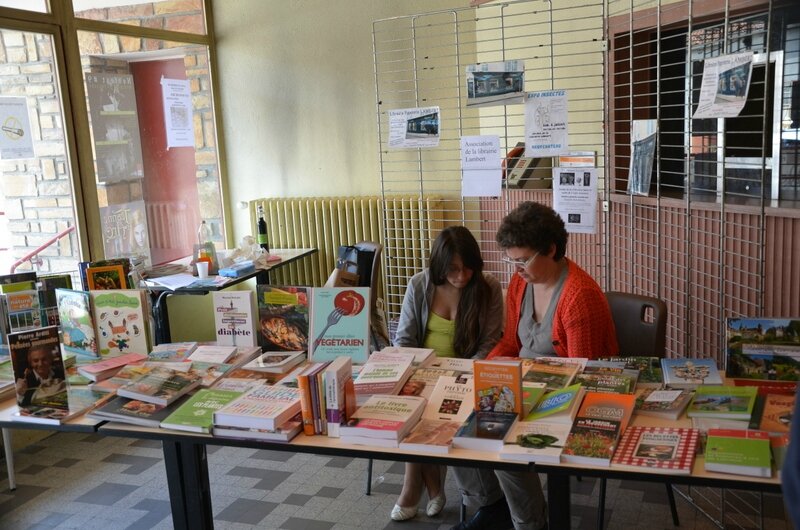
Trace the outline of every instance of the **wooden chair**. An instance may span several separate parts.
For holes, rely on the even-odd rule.
[[[652,297],[620,292],[607,292],[606,297],[609,304],[616,331],[616,335],[621,356],[647,356],[663,358],[665,354],[667,311],[666,305],[662,300]],[[604,526],[604,510],[606,491],[606,478],[600,478],[600,494],[598,502],[598,511],[597,528],[601,530]],[[665,483],[674,526],[679,526],[679,520],[671,483]]]

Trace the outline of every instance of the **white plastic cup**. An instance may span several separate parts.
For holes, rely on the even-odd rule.
[[[196,264],[199,279],[204,279],[208,278],[209,274],[209,263],[205,261],[197,261]]]

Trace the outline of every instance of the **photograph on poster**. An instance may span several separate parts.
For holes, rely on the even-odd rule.
[[[631,153],[627,193],[641,195],[649,195],[653,162],[655,151],[657,134],[657,120],[634,120],[632,124],[631,139]]]
[[[467,102],[467,107],[480,107],[523,103],[524,94],[524,66],[522,61],[513,61],[481,63],[466,66]]]
[[[388,111],[389,121],[389,134],[388,147],[393,148],[409,148],[432,147],[439,146],[439,136],[440,118],[439,107],[397,109]]]

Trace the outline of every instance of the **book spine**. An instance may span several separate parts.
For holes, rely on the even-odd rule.
[[[300,390],[301,406],[301,414],[304,434],[311,436],[315,434],[314,429],[313,414],[311,400],[311,395],[308,375],[301,374],[297,376],[298,388]]]
[[[327,403],[323,378],[324,374],[324,370],[316,373],[318,402],[319,428],[319,433],[323,435],[327,435],[327,422],[326,413]]]

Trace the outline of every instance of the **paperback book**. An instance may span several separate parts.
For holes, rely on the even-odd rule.
[[[580,384],[575,384],[562,389],[554,390],[544,395],[539,404],[523,419],[527,422],[541,420],[551,423],[560,423],[571,425],[573,422],[578,409],[582,403],[585,390]]]
[[[7,337],[16,386],[17,404],[23,407],[31,405],[38,401],[59,395],[66,399],[66,371],[61,353],[57,326],[51,326],[34,330],[9,333]]]
[[[88,384],[91,389],[99,392],[114,393],[120,388],[135,380],[142,378],[159,365],[155,363],[146,362],[144,363],[130,364],[126,365],[114,373],[111,377]]]
[[[94,408],[101,405],[111,397],[105,394],[97,393],[85,388],[78,387],[69,389],[61,393],[43,397],[26,406],[20,406],[17,412],[12,415],[11,420],[52,425],[61,424]]]
[[[181,362],[187,360],[194,350],[198,347],[198,343],[193,341],[180,342],[164,343],[154,346],[148,354],[148,361]]]
[[[39,293],[35,289],[12,292],[4,295],[5,302],[6,316],[8,323],[8,328],[10,332],[24,331],[43,327],[42,323]]]
[[[307,354],[303,351],[287,352],[269,352],[263,353],[253,360],[243,365],[244,369],[267,372],[278,374],[284,374],[289,372],[297,365],[305,361]]]
[[[419,367],[414,369],[409,378],[399,392],[400,395],[412,395],[425,397],[426,399],[430,397],[441,376],[453,377],[458,373],[454,370],[449,370],[438,368],[429,368]]]
[[[226,363],[236,352],[236,346],[210,345],[205,344],[203,345],[199,345],[189,356],[187,360],[192,362],[219,363]]]
[[[127,365],[136,364],[146,361],[148,356],[136,353],[130,353],[114,357],[108,358],[89,364],[79,366],[77,370],[79,374],[95,382],[110,378]]]
[[[708,433],[705,452],[705,467],[706,471],[712,471],[768,478],[772,476],[770,441],[769,433],[763,431],[719,429],[710,429]]]
[[[650,416],[676,420],[681,416],[692,399],[694,395],[693,391],[685,389],[681,390],[662,390],[651,388],[646,388],[636,393],[636,398],[635,413],[644,416]]]
[[[473,409],[474,399],[474,390],[471,380],[462,377],[450,376],[440,376],[427,403],[421,419],[411,432],[400,444],[400,448],[409,450],[447,453],[457,430],[471,413]]]
[[[577,416],[567,438],[562,454],[562,459],[566,462],[604,466],[609,466],[621,432],[620,422],[612,419],[603,419]]]
[[[300,413],[300,393],[298,389],[267,385],[263,386],[256,386],[213,414],[213,422],[215,426],[251,428],[273,430]]]
[[[264,351],[308,351],[309,321],[309,287],[257,285],[260,338],[260,343]]]
[[[503,446],[499,453],[500,459],[507,460],[540,463],[559,463],[561,455],[571,428],[569,424],[549,423],[542,421],[517,421],[505,437]]]
[[[84,291],[77,291],[66,289],[55,289],[56,304],[60,323],[60,337],[62,346],[65,352],[72,353],[78,356],[82,363],[89,362],[99,359],[98,347],[97,343],[89,293]]]
[[[215,437],[284,442],[291,441],[302,429],[302,424],[299,416],[297,416],[275,429],[262,429],[222,426],[214,426],[212,432]]]
[[[620,373],[604,373],[594,372],[592,373],[585,373],[577,374],[574,381],[581,384],[587,391],[596,392],[605,392],[623,394],[627,394],[632,392],[636,382],[630,376]]]
[[[765,396],[759,396],[761,405],[762,406],[754,408],[753,414],[751,418],[751,427],[759,430],[766,431],[775,436],[789,433],[792,420],[795,400],[794,396],[788,396],[780,394],[769,394]]]
[[[345,288],[315,288],[312,292],[310,335],[312,339],[309,346],[310,357],[314,362],[329,361],[343,355],[350,357],[354,363],[366,363],[369,356],[369,325],[370,311],[368,305],[371,290],[367,287],[347,287]]]
[[[474,376],[475,398],[474,410],[485,412],[512,413],[521,416],[523,411],[523,405],[522,376],[521,365],[519,361],[475,360],[474,365]]]
[[[339,357],[326,366],[322,373],[325,398],[325,414],[327,426],[327,435],[333,437],[338,437],[341,424],[346,422],[355,410],[355,399],[352,375],[352,360],[348,357]],[[348,395],[350,403],[348,408]]]
[[[460,373],[474,373],[474,360],[470,358],[444,357],[435,357],[427,367],[449,370],[453,370]]]
[[[665,386],[669,388],[687,388],[691,389],[695,388],[699,385],[722,385],[723,383],[715,360],[708,358],[703,359],[698,358],[694,359],[663,359],[661,360]]]
[[[687,415],[692,418],[697,417],[719,418],[749,421],[754,407],[757,391],[755,387],[717,386],[708,386],[702,385],[697,387],[694,397],[687,410]]]
[[[565,362],[559,359],[542,357],[534,359],[525,359],[523,362],[523,378],[525,381],[540,382],[545,383],[548,391],[556,390],[570,385],[575,377],[582,368],[580,363]]]
[[[699,431],[695,429],[663,427],[630,427],[625,431],[615,452],[611,464],[613,468],[640,470],[645,469],[652,472],[676,475],[686,475],[691,474],[699,439]]]
[[[122,265],[109,265],[107,266],[91,266],[86,269],[87,286],[89,290],[120,290],[129,288],[126,272]]]
[[[163,428],[193,432],[206,433],[211,432],[214,412],[219,410],[241,396],[241,392],[213,389],[200,389],[159,424]]]
[[[624,363],[626,369],[638,370],[639,374],[636,385],[636,389],[653,388],[661,388],[664,384],[663,371],[661,367],[661,359],[657,357],[636,356],[630,357],[614,357],[604,358],[601,360]]]
[[[511,412],[487,412],[473,410],[457,431],[452,442],[453,447],[486,451],[495,452],[500,452],[503,447],[505,438],[511,428],[518,419],[518,414]]]
[[[431,364],[436,357],[434,348],[419,348],[400,346],[386,346],[380,350],[372,353],[370,359],[378,355],[379,360],[391,360],[393,354],[412,355],[412,363],[415,368],[420,367],[425,367]]]
[[[358,405],[363,404],[373,394],[398,394],[410,376],[412,369],[411,360],[407,359],[403,361],[370,361],[365,364],[354,382],[354,388]]]
[[[800,381],[800,344],[796,340],[800,324],[800,320],[783,318],[727,318],[726,323],[727,347],[727,357],[726,372],[728,377],[735,378],[777,381]]]
[[[343,442],[357,444],[369,444],[374,440],[384,440],[392,443],[395,448],[415,425],[422,415],[426,402],[424,398],[413,396],[372,395],[364,405],[358,408],[348,422],[340,427],[340,436]]]
[[[112,399],[104,405],[90,412],[89,416],[94,419],[132,424],[153,428],[158,428],[161,422],[165,419],[184,402],[187,396],[180,398],[168,406],[155,404],[150,402],[121,397],[108,394]]]
[[[237,291],[226,290],[212,292],[217,344],[221,346],[238,346],[242,345],[253,346],[258,345],[258,337],[256,333],[256,306],[254,292],[249,290]]]
[[[163,405],[168,405],[183,395],[199,386],[201,378],[197,373],[180,371],[169,368],[156,367],[144,376],[121,387],[117,391],[117,395]]]

